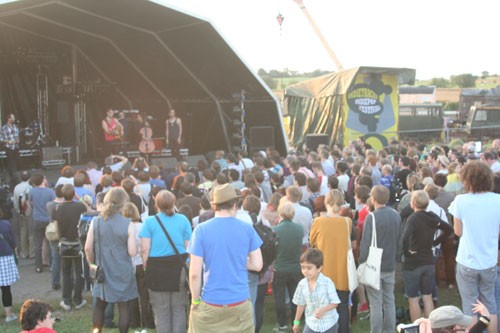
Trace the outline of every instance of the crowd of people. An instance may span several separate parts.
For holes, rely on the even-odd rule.
[[[156,332],[260,332],[264,319],[264,297],[272,291],[275,303],[276,321],[275,332],[326,332],[349,332],[354,319],[362,313],[369,319],[372,332],[395,332],[397,320],[395,298],[396,270],[400,270],[411,319],[424,329],[452,329],[456,325],[481,327],[491,333],[498,330],[497,304],[500,300],[500,285],[497,281],[500,217],[500,140],[494,140],[490,147],[479,153],[471,142],[451,147],[445,145],[429,147],[413,142],[393,142],[383,149],[375,150],[360,138],[345,147],[320,145],[317,150],[289,151],[286,157],[270,147],[249,157],[245,152],[228,153],[218,150],[213,161],[200,160],[195,168],[180,160],[174,170],[163,169],[139,157],[131,163],[125,156],[110,155],[101,170],[94,161],[77,170],[71,166],[65,166],[53,187],[42,173],[20,172],[21,182],[12,190],[19,232],[15,234],[9,220],[0,221],[0,281],[7,322],[18,319],[12,310],[10,286],[19,279],[15,258],[35,258],[35,273],[42,273],[46,265],[50,266],[50,286],[55,290],[62,289],[60,307],[65,311],[86,306],[85,291],[92,290],[93,326],[96,333],[107,327],[117,327],[121,333],[131,328],[156,328]],[[382,249],[379,288],[360,284],[355,291],[349,288],[348,256],[352,249],[357,265],[366,262],[372,246]],[[51,307],[38,300],[27,300],[21,312],[22,328],[29,332],[50,322]],[[457,288],[463,309],[438,307],[438,280],[444,280],[449,288]],[[117,325],[114,320],[114,307],[120,312]],[[459,319],[455,322],[443,320],[446,316]]]

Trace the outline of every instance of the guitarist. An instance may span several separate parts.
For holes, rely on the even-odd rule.
[[[121,141],[124,131],[123,127],[119,121],[114,117],[114,112],[110,107],[106,114],[106,118],[102,122],[102,128],[104,132],[105,145],[104,146],[106,156],[114,154],[114,155],[118,154],[119,150],[121,146]]]
[[[19,165],[19,130],[15,123],[16,119],[14,114],[9,114],[6,124],[1,128],[0,135],[0,140],[4,146],[7,158],[7,169],[10,179],[11,185],[14,186],[18,183],[18,179],[16,174],[17,168]]]

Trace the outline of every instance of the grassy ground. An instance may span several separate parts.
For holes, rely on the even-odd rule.
[[[88,305],[83,309],[76,311],[62,312],[56,301],[51,303],[55,310],[54,316],[63,318],[63,320],[56,323],[54,327],[58,332],[67,333],[78,333],[91,332],[91,323],[92,313],[91,309]],[[266,298],[266,309],[264,326],[261,331],[263,333],[271,333],[276,322],[276,318],[274,306],[274,301],[271,295]],[[439,291],[439,305],[443,305],[452,304],[460,307],[460,303],[457,289],[449,289],[442,285]],[[358,320],[352,327],[352,333],[360,333],[369,332],[369,320]],[[10,323],[8,324],[0,324],[0,332],[7,333],[17,333],[20,331],[18,323]],[[398,306],[405,305],[401,290],[401,283],[398,283],[396,293]],[[110,329],[103,332],[117,332],[119,331]],[[19,311],[19,306],[14,310]],[[86,300],[90,303],[90,297]],[[154,332],[154,330],[149,330],[150,333]],[[134,330],[129,331],[134,332]]]

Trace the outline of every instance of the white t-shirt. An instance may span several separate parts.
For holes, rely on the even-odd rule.
[[[449,207],[449,213],[462,221],[462,235],[460,239],[456,261],[462,265],[475,270],[482,270],[497,266],[498,250],[498,242],[500,227],[500,194],[489,192],[483,193],[470,193],[458,195]]]
[[[346,174],[342,174],[344,175],[340,175],[337,177],[339,182],[338,187],[338,189],[344,191],[342,192],[347,193],[348,189],[349,179],[350,179],[348,175]]]
[[[137,266],[143,264],[141,254],[141,239],[139,236],[139,234],[143,226],[143,223],[133,223],[133,224],[135,231],[136,238],[137,254],[136,256],[132,257],[132,262],[134,266]]]
[[[309,242],[309,231],[310,231],[313,220],[312,214],[310,209],[297,203],[293,203],[293,207],[295,208],[295,212],[294,217],[292,221],[303,226],[304,232],[303,240],[303,244],[308,244]]]
[[[69,178],[61,176],[62,177],[59,177],[55,185],[56,188],[59,185],[65,185],[67,184],[74,185],[74,178],[72,177]]]

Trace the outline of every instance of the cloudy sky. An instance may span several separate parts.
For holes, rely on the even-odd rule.
[[[500,9],[500,0],[459,1],[443,0],[402,1],[398,0],[350,0],[346,1],[332,0],[303,0],[306,6],[345,68],[364,65],[369,66],[405,67],[417,69],[417,79],[426,79],[434,77],[448,77],[453,74],[470,73],[478,76],[483,71],[500,74],[500,44],[497,39],[499,29],[498,16]],[[319,41],[299,7],[293,0],[154,0],[183,9],[211,20],[218,29],[242,57],[255,69],[288,69],[302,71],[309,71],[317,69],[335,70],[335,65]],[[280,12],[285,18],[280,30],[276,17]]]

